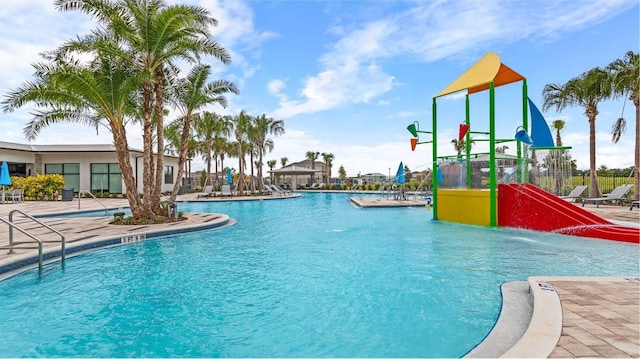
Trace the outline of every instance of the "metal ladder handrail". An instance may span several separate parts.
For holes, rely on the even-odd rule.
[[[0,216],[0,220],[10,226],[11,231],[14,227],[16,229],[30,238],[34,240],[38,243],[38,266],[39,272],[42,272],[43,258],[43,244],[42,240],[41,240],[22,228],[17,225],[16,224],[6,220]],[[11,249],[12,251],[13,246],[6,247],[5,245],[0,248],[7,249]],[[16,244],[31,243],[29,242],[16,242]],[[34,248],[32,247],[22,247],[25,248]]]
[[[94,195],[94,194],[87,190],[80,190],[78,193],[78,209],[80,209],[80,204],[81,194],[85,193],[88,194],[101,204],[104,207],[105,211],[105,215],[108,215],[108,207]]]
[[[48,229],[56,234],[60,235],[61,239],[61,260],[63,264],[66,257],[66,239],[64,234],[45,223],[22,211],[18,209],[14,209],[9,212],[9,222],[14,223],[13,217],[16,212]],[[11,247],[13,244],[13,229],[14,228],[10,227],[9,232],[9,243]],[[54,243],[58,241],[51,241],[43,240],[42,243]],[[12,251],[10,249],[10,254]]]

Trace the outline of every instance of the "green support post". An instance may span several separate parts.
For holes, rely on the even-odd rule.
[[[465,138],[466,163],[466,178],[467,188],[471,190],[471,183],[472,173],[470,157],[471,144],[470,143],[471,140],[470,135],[470,131],[467,131]],[[465,99],[465,108],[466,106],[465,113],[466,111],[465,117],[465,121],[466,125],[470,126],[470,105],[469,94],[466,94]]]
[[[494,228],[497,224],[496,213],[497,206],[496,191],[496,176],[495,134],[495,89],[493,80],[490,84],[489,92],[490,102],[490,112],[489,116],[490,124],[489,134],[490,138],[489,142],[490,150],[489,154],[490,156],[490,176],[489,180],[490,198],[490,226]]]
[[[523,128],[528,132],[528,91],[527,82],[525,78],[523,81],[523,87],[522,91],[523,95]],[[522,153],[518,153],[518,159],[524,161],[524,165],[519,168],[524,168],[524,172],[523,181],[518,183],[528,183],[529,181],[528,160],[529,162],[528,154],[526,153],[524,158],[522,158]],[[518,150],[520,151],[520,146],[518,146]]]
[[[438,168],[437,157],[437,111],[436,98],[433,98],[432,103],[432,151],[433,153],[432,158],[433,162],[432,177],[432,196],[433,218],[434,220],[438,220],[438,216],[437,207],[438,203],[437,198],[437,172]]]

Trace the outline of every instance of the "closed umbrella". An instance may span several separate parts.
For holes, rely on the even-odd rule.
[[[226,180],[227,184],[232,184],[233,181],[232,176],[231,170],[229,167],[227,170],[226,176]]]
[[[1,198],[3,203],[4,201],[4,196],[5,198],[4,191],[4,186],[10,186],[11,184],[11,179],[9,174],[8,165],[6,162],[2,162],[0,172],[0,185],[2,185],[2,193]]]
[[[404,168],[402,161],[401,161],[398,168],[395,178],[395,182],[398,183],[405,183],[405,179]]]

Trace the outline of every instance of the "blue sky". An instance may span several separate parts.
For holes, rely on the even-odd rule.
[[[527,78],[529,97],[542,109],[542,88],[549,83],[562,83],[596,66],[604,67],[630,50],[639,52],[639,0],[507,1],[388,1],[384,0],[356,1],[207,1],[182,1],[207,7],[220,24],[213,31],[218,42],[230,51],[233,63],[226,66],[209,59],[214,68],[214,79],[232,80],[240,87],[240,95],[230,95],[228,108],[213,107],[208,109],[223,114],[237,114],[242,109],[253,115],[265,114],[285,122],[286,135],[274,138],[275,148],[264,160],[288,158],[290,162],[303,160],[307,151],[329,152],[335,154],[333,175],[342,164],[349,176],[373,172],[393,173],[401,160],[413,171],[431,167],[431,146],[419,146],[414,153],[410,149],[407,125],[417,120],[422,130],[431,129],[431,99],[489,51],[497,53],[504,63]],[[51,0],[24,0],[19,2],[2,2],[0,13],[0,90],[7,91],[32,78],[32,63],[38,61],[40,52],[53,49],[69,38],[86,33],[95,25],[88,16],[75,12],[57,13]],[[627,131],[618,144],[611,143],[610,127],[621,114],[624,99],[601,102],[597,122],[597,164],[612,168],[633,166],[634,106],[627,101],[624,115],[630,121]],[[549,123],[559,118],[567,122],[562,135],[564,144],[573,147],[572,155],[582,170],[588,168],[588,123],[582,108],[576,107],[557,113],[552,110],[543,113]],[[457,136],[458,126],[464,119],[464,96],[456,94],[438,100],[439,154],[453,154],[451,139]],[[497,137],[512,138],[521,117],[520,83],[497,88]],[[110,133],[68,124],[58,124],[43,130],[34,144],[111,143]],[[0,113],[4,141],[26,143],[22,130],[31,117],[29,107],[12,113]],[[472,126],[488,127],[487,95],[471,95]],[[130,146],[142,149],[138,127],[129,129]],[[203,169],[204,163],[196,158],[193,169]],[[478,143],[473,150],[484,151],[483,143]],[[515,153],[515,146],[511,145],[507,153]]]

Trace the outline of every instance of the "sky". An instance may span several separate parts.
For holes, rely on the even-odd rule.
[[[224,115],[236,115],[242,110],[253,116],[264,114],[285,123],[285,135],[273,137],[274,149],[265,155],[264,162],[288,158],[289,163],[304,160],[307,151],[333,153],[333,176],[342,165],[348,176],[370,173],[394,174],[401,160],[411,171],[431,169],[431,145],[419,145],[411,151],[407,126],[416,121],[422,131],[430,131],[432,124],[432,98],[488,52],[495,52],[506,65],[527,78],[528,96],[542,110],[542,90],[546,84],[561,84],[595,67],[604,67],[629,51],[638,52],[640,44],[640,0],[512,0],[434,0],[412,1],[371,0],[352,1],[258,0],[249,1],[183,0],[179,2],[206,7],[219,24],[212,31],[215,40],[230,52],[233,63],[225,65],[212,58],[203,59],[213,67],[212,80],[222,79],[235,82],[241,92],[237,95],[229,94],[226,109],[217,105],[206,109]],[[78,12],[58,12],[51,0],[2,1],[0,14],[0,97],[33,79],[33,64],[41,60],[39,53],[55,49],[67,40],[90,32],[97,25],[88,15]],[[622,97],[600,103],[596,122],[597,140],[597,167],[622,168],[633,166],[634,130],[634,105]],[[543,112],[546,121],[565,120],[565,128],[561,133],[563,144],[572,147],[571,154],[580,169],[589,168],[588,122],[581,107],[569,107],[558,113],[553,109]],[[438,99],[438,155],[456,154],[450,141],[458,135],[458,125],[465,120],[464,92]],[[33,144],[112,144],[110,132],[73,124],[59,123],[43,129]],[[521,121],[521,83],[496,88],[496,137],[512,139]],[[22,132],[35,108],[26,106],[14,112],[0,114],[3,142],[29,143]],[[472,130],[489,131],[488,94],[470,95]],[[610,127],[623,113],[628,122],[627,131],[616,145],[611,140]],[[129,128],[129,147],[142,149],[140,128]],[[193,161],[192,170],[205,169],[205,163],[198,157]],[[477,141],[473,152],[486,152],[486,142]],[[237,167],[237,159],[226,159],[225,166]],[[515,144],[507,142],[507,153],[515,154]],[[171,112],[166,120],[172,120],[178,114]]]

